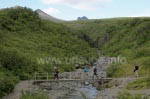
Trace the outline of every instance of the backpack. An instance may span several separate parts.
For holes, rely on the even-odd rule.
[[[139,68],[139,66],[135,66],[135,70],[138,70]]]

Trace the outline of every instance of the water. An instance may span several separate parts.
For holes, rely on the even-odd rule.
[[[78,89],[77,93],[73,94],[75,95],[70,95],[69,99],[85,99],[82,94],[84,94],[85,97],[86,95],[86,99],[95,99],[97,95],[97,91],[95,87],[94,88],[91,84],[86,86],[85,86],[79,89]]]
[[[86,86],[83,88],[81,88],[81,91],[86,95],[88,99],[95,99],[97,95],[97,91],[95,87],[94,88],[91,84],[87,86]]]

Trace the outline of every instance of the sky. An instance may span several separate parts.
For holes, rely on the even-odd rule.
[[[7,8],[12,7],[17,5],[19,6],[28,7],[34,10],[39,9],[57,18],[65,20],[76,20],[78,16],[79,17],[85,16],[89,18],[90,19],[100,19],[105,18],[124,17],[137,17],[144,16],[149,17],[150,15],[150,0],[0,0],[0,9],[3,8]]]

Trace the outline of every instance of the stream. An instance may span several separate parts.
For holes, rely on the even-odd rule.
[[[65,82],[65,83],[63,82],[57,83],[57,86],[56,83],[46,84],[46,83],[42,85],[44,89],[48,89],[50,88],[52,89],[48,91],[49,96],[53,98],[51,99],[94,99],[98,96],[97,93],[98,95],[98,90],[91,84],[85,81],[86,82]],[[73,77],[77,78],[79,75],[80,73],[81,75],[79,76],[84,77],[84,75],[85,77],[84,72],[82,76],[82,71],[83,70],[78,70],[73,72],[71,72],[73,73],[68,75],[73,75]],[[89,72],[89,76],[88,74],[87,78],[92,79],[93,77],[93,69],[90,69]],[[103,71],[101,71],[98,69],[101,76],[102,76]],[[66,74],[64,73],[63,73],[64,75]],[[46,87],[48,88],[45,88]]]
[[[75,91],[74,91],[71,93],[63,97],[59,97],[58,99],[65,99],[63,98],[67,99],[65,98],[70,99],[95,99],[97,95],[97,89],[90,84],[88,85],[86,85],[80,88]]]
[[[94,88],[91,84],[87,86],[86,85],[83,89],[82,87],[81,90],[85,95],[88,99],[95,99],[97,95],[97,91],[95,87]]]

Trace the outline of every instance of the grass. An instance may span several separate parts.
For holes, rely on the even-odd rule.
[[[82,96],[84,99],[88,99],[85,93],[81,92],[80,92]]]
[[[106,83],[104,84],[105,88],[110,88],[114,85],[110,83]]]
[[[148,61],[150,58],[149,52],[150,50],[149,43],[150,45],[149,33],[150,31],[148,27],[150,26],[150,18],[139,17],[137,18],[122,18],[102,19],[93,20],[81,21],[76,21],[65,23],[66,25],[74,29],[81,31],[90,37],[95,43],[96,44],[98,49],[101,50],[101,54],[102,54],[105,56],[115,57],[120,56],[124,57],[127,59],[127,63],[123,64],[116,64],[116,66],[114,66],[110,67],[108,71],[108,75],[112,77],[120,77],[133,75],[133,66],[136,62],[140,67],[140,69],[139,71],[140,75],[144,76],[148,75],[150,75],[146,72],[149,67],[150,69],[150,61]]]
[[[148,76],[147,78],[143,78],[137,79],[137,80],[133,82],[128,84],[126,88],[130,90],[139,90],[146,89],[150,89],[150,78]]]
[[[96,56],[95,49],[90,47],[90,45],[85,41],[81,39],[76,35],[75,35],[77,31],[71,29],[59,23],[53,23],[55,22],[41,20],[36,12],[29,8],[24,7],[20,7],[16,9],[7,8],[7,9],[0,10],[0,73],[2,72],[4,77],[0,77],[0,98],[4,95],[6,95],[12,91],[16,83],[13,82],[14,78],[13,77],[17,77],[21,80],[25,80],[33,78],[34,72],[54,72],[53,67],[57,65],[61,71],[61,72],[74,70],[75,62],[69,63],[71,64],[66,64],[63,60],[61,64],[60,64],[56,62],[44,62],[44,64],[38,62],[37,58],[57,58],[61,59],[76,57],[83,57],[86,59],[89,57],[94,57]],[[8,77],[7,79],[7,74],[8,76],[10,71],[11,72],[12,78]],[[9,81],[6,84],[5,81]],[[2,70],[4,69],[5,71]]]
[[[142,97],[142,95],[138,94],[134,95],[130,94],[127,90],[123,90],[123,91],[118,92],[117,97],[117,99],[143,99]],[[149,98],[144,98],[144,99],[148,99]]]
[[[35,93],[27,92],[23,92],[21,97],[19,98],[22,99],[50,99],[46,93],[40,91],[38,92],[33,92]]]
[[[99,86],[96,86],[97,90],[101,91],[102,90],[113,87],[114,85],[111,83],[105,83]]]
[[[75,69],[74,66],[79,63],[67,64],[64,63],[60,64],[55,63],[46,64],[48,63],[43,64],[39,64],[35,58],[45,58],[49,57],[53,58],[71,58],[76,56],[85,58],[87,60],[91,57],[96,57],[97,55],[96,51],[97,49],[101,50],[102,54],[106,56],[114,57],[120,55],[127,58],[127,63],[122,65],[118,64],[109,68],[108,73],[109,77],[120,77],[130,75],[132,75],[133,69],[132,67],[135,62],[140,66],[140,72],[139,70],[140,75],[148,75],[147,71],[150,70],[150,63],[149,59],[150,59],[149,53],[150,49],[149,45],[150,43],[149,35],[150,29],[149,30],[150,24],[150,18],[122,18],[104,19],[96,20],[78,21],[58,23],[53,23],[55,22],[41,20],[36,12],[31,9],[27,8],[20,8],[16,9],[5,9],[0,11],[0,50],[0,67],[6,71],[1,70],[0,72],[2,72],[7,76],[10,71],[13,77],[18,77],[23,80],[31,78],[35,71],[48,72],[53,72],[53,66],[56,65],[60,68],[61,72],[67,71],[71,71]],[[6,86],[3,90],[10,92],[14,86],[10,89]],[[81,67],[82,66],[88,63],[80,63]],[[0,90],[0,96],[3,95],[1,89]],[[3,79],[0,83],[5,84]]]
[[[105,19],[90,20],[84,21],[76,21],[65,23],[68,26],[74,29],[76,29],[89,36],[95,43],[97,47],[101,52],[101,54],[105,56],[114,57],[121,56],[126,58],[126,63],[120,64],[114,64],[110,66],[107,70],[107,76],[112,78],[134,76],[134,71],[133,73],[134,68],[134,64],[140,65],[139,66],[139,70],[138,72],[140,77],[146,77],[150,75],[150,53],[150,46],[149,48],[150,42],[150,38],[149,32],[150,34],[150,29],[148,28],[150,25],[150,18],[144,18],[138,17],[140,18],[125,18]],[[129,84],[126,89],[145,89],[149,88],[150,81],[146,78],[143,79],[138,79],[134,82]],[[118,99],[142,99],[140,95],[132,95],[127,92],[122,92],[118,97]]]

